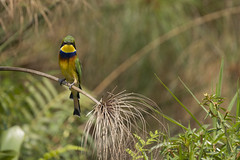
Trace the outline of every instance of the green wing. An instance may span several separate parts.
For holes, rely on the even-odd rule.
[[[81,79],[82,73],[81,68],[81,64],[78,58],[76,58],[75,63],[76,70],[78,75],[79,87],[81,88],[80,84],[81,86]]]

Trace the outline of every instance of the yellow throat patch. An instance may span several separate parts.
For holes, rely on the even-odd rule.
[[[67,44],[65,44],[65,45],[61,47],[61,50],[66,53],[72,52],[76,51],[76,50],[73,45],[69,44],[71,45]]]

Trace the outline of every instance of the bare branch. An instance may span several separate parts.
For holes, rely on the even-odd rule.
[[[13,71],[24,72],[36,75],[47,78],[54,81],[59,82],[60,79],[54,76],[38,71],[30,69],[17,67],[4,66],[0,66],[0,71]],[[84,95],[90,99],[98,105],[100,105],[100,102],[93,97],[89,94],[75,86],[72,86],[72,90],[73,89]],[[69,87],[70,85],[71,84],[65,81],[62,84]]]

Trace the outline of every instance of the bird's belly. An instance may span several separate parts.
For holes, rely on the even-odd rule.
[[[75,73],[76,72],[75,69],[75,64],[73,63],[74,64],[70,63],[70,61],[68,60],[60,60],[59,63],[61,70],[61,71],[63,75],[66,79],[67,81],[71,83],[72,82],[74,81],[74,78],[76,78]]]

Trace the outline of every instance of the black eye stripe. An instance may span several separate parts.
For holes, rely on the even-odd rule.
[[[63,42],[62,43],[60,48],[66,44],[67,43]]]
[[[60,48],[67,44],[72,45],[73,45],[76,50],[76,48],[74,41],[73,43],[69,42],[71,43],[63,42],[62,43]]]

